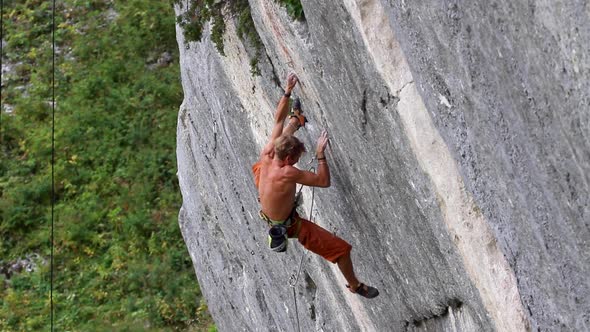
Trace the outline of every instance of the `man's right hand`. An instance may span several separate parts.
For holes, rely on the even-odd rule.
[[[324,129],[321,134],[317,141],[316,154],[317,158],[324,158],[325,156],[324,152],[329,140],[327,130]]]
[[[293,72],[292,72],[288,75],[287,82],[286,92],[289,93],[290,93],[294,87],[295,87],[298,82],[298,78],[296,74]]]

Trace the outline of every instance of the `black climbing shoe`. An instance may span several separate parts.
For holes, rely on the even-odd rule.
[[[301,103],[299,98],[295,98],[293,104],[293,110],[301,110]]]
[[[308,121],[307,118],[303,115],[302,114],[303,112],[301,108],[301,102],[299,98],[295,98],[293,102],[293,105],[291,110],[289,113],[289,118],[296,117],[298,121],[298,126],[303,128]]]
[[[378,296],[379,295],[379,291],[375,288],[370,286],[365,285],[364,283],[360,283],[356,290],[352,291],[349,285],[345,286],[354,293],[364,297],[367,298],[374,298]]]

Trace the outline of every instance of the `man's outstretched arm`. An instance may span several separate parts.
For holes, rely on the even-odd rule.
[[[283,132],[283,128],[284,122],[288,114],[289,108],[289,97],[293,89],[298,82],[298,78],[295,73],[290,73],[287,79],[287,84],[285,90],[285,94],[281,98],[277,107],[274,117],[274,123],[273,128],[270,139],[265,148],[265,150],[272,149],[272,145],[275,139],[281,136]]]
[[[325,154],[325,149],[329,140],[327,131],[324,129],[318,140],[316,150],[316,156],[318,160],[318,166],[317,173],[300,170],[294,167],[287,168],[287,177],[291,180],[297,183],[309,186],[318,187],[329,187],[331,183],[330,178],[330,173]]]

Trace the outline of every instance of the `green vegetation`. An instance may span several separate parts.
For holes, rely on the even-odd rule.
[[[237,33],[241,40],[249,42],[255,51],[255,55],[251,59],[250,63],[252,75],[261,75],[258,66],[259,59],[262,55],[263,45],[255,27],[248,1],[244,0],[191,0],[184,13],[177,17],[177,22],[183,29],[185,40],[187,42],[201,41],[204,26],[211,21],[211,38],[220,54],[225,56],[223,40],[223,35],[225,31],[225,20],[224,13],[229,13],[230,16],[237,19]],[[304,13],[300,0],[276,0],[284,6],[291,17],[297,20],[304,20]],[[178,5],[183,6],[187,5],[182,0],[174,0]]]
[[[176,176],[175,140],[177,111],[182,99],[177,61],[160,60],[165,51],[177,58],[173,11],[170,3],[144,0],[109,2],[101,0],[58,0],[56,23],[57,29],[55,143],[55,265],[53,293],[56,331],[132,331],[215,330],[202,298],[188,253],[178,227],[177,216],[181,201]],[[2,95],[3,112],[9,105],[13,107],[13,114],[3,113],[0,119],[0,257],[5,263],[35,252],[50,261],[51,183],[51,74],[52,70],[51,1],[27,0],[23,1],[4,1],[3,27],[6,44],[3,50],[5,60],[15,65],[15,74],[5,79]],[[7,283],[0,273],[0,331],[48,331],[50,322],[50,265],[39,262],[39,270],[14,274]]]
[[[206,0],[191,0],[188,9],[185,13],[177,17],[177,22],[183,29],[185,40],[188,42],[201,40],[204,26],[207,22],[212,21],[212,31],[211,38],[220,54],[224,55],[223,42],[222,38],[225,28],[224,18],[222,12],[225,5],[229,5],[233,10],[239,6],[243,6],[244,1],[247,7],[247,0],[230,1]],[[178,0],[174,2],[181,6],[185,5],[184,1]]]
[[[300,0],[276,0],[280,3],[286,8],[287,12],[293,19],[302,21],[306,19],[305,18],[302,5]]]
[[[201,41],[204,26],[211,21],[211,38],[220,54],[224,55],[223,34],[225,31],[225,21],[224,12],[228,12],[233,17],[237,17],[238,21],[237,25],[239,37],[243,40],[247,37],[248,39],[256,49],[260,49],[262,45],[260,38],[256,32],[250,11],[249,5],[247,0],[199,0],[190,2],[189,7],[185,12],[177,17],[177,23],[182,27],[186,42]],[[185,5],[181,0],[174,1],[181,6]]]
[[[225,31],[225,18],[224,13],[228,13],[232,17],[237,18],[237,32],[239,37],[244,41],[249,42],[255,51],[255,56],[251,57],[250,65],[252,75],[260,75],[258,64],[258,60],[262,54],[263,44],[255,28],[253,20],[251,16],[250,8],[247,0],[194,0],[190,2],[189,7],[185,12],[177,17],[177,22],[182,28],[186,43],[187,42],[201,41],[204,26],[211,21],[211,38],[220,54],[225,56],[223,40],[223,35]],[[182,6],[186,5],[180,0],[174,0],[178,5]]]

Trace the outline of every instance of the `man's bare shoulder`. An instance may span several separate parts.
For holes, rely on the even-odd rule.
[[[295,167],[293,166],[287,165],[283,167],[282,168],[282,174],[285,179],[294,181],[300,176],[302,171]]]
[[[259,156],[258,163],[266,164],[270,164],[271,163],[273,158],[274,158],[274,151],[265,151],[263,150]]]
[[[274,143],[273,145],[270,141],[262,150],[260,156],[261,160],[264,157],[268,157],[271,159],[275,158],[274,157]]]

